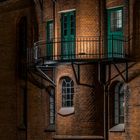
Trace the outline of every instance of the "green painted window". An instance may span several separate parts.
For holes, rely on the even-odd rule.
[[[73,12],[62,13],[61,16],[61,43],[62,41],[61,46],[61,55],[63,59],[73,59],[75,56],[75,40],[76,28],[76,24],[75,11],[71,11]]]
[[[109,58],[123,58],[124,56],[124,38],[123,34],[124,36],[123,29],[123,8],[121,7],[119,8],[109,9],[107,13],[108,13],[108,42],[107,53]]]

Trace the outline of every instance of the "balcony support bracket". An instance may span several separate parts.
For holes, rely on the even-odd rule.
[[[42,74],[43,77],[48,81],[55,87],[56,85],[54,81],[44,72],[43,71],[41,68],[42,67],[36,66],[37,71],[41,74]],[[47,67],[47,66],[46,65],[46,67]]]
[[[76,69],[74,65],[75,65],[72,61],[72,67],[74,74],[77,84],[81,83],[80,82],[80,77],[79,79],[80,73],[79,67],[78,65],[77,71],[76,73]],[[77,75],[77,73],[78,73],[78,74]]]
[[[124,82],[127,82],[128,80],[128,63],[126,61],[126,68],[125,72],[126,70],[126,74],[125,77],[115,63],[114,61],[113,63],[114,67],[115,67],[119,74],[122,78]]]
[[[73,63],[71,63],[74,74],[77,84],[80,85],[92,88],[96,87],[93,85],[91,85],[83,83],[80,82],[80,74],[81,76],[80,71],[80,65],[84,65],[85,64],[80,64],[72,62]]]

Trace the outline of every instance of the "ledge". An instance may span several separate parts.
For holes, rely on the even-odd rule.
[[[64,107],[60,109],[58,113],[59,114],[63,116],[65,116],[69,115],[74,114],[74,107]]]
[[[108,131],[112,132],[124,132],[125,131],[124,126],[124,124],[119,124],[113,127]]]
[[[64,140],[62,139],[67,140],[73,140],[71,139],[76,140],[86,140],[84,139],[89,140],[103,140],[103,136],[79,136],[65,135],[56,135],[55,134],[54,139],[59,140]]]

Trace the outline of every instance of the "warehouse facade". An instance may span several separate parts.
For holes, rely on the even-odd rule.
[[[4,59],[1,67],[1,76],[4,81],[1,84],[1,100],[2,104],[1,121],[1,139],[4,140],[8,139],[31,140],[78,139],[128,140],[136,140],[140,138],[139,103],[139,80],[140,69],[139,58],[139,27],[140,23],[139,18],[140,13],[139,6],[140,4],[138,0],[69,0],[38,0],[21,2],[20,0],[14,1],[0,1],[1,11],[1,28],[2,38],[1,53]],[[7,49],[10,52],[7,54]]]

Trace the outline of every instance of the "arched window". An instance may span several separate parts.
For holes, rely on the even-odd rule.
[[[122,83],[118,83],[115,88],[114,104],[114,112],[115,120],[114,118],[115,124],[119,124],[124,123],[124,87]]]
[[[64,79],[62,81],[62,107],[72,107],[73,105],[73,100],[74,88],[74,84],[73,80],[72,80],[68,77],[64,77]]]

